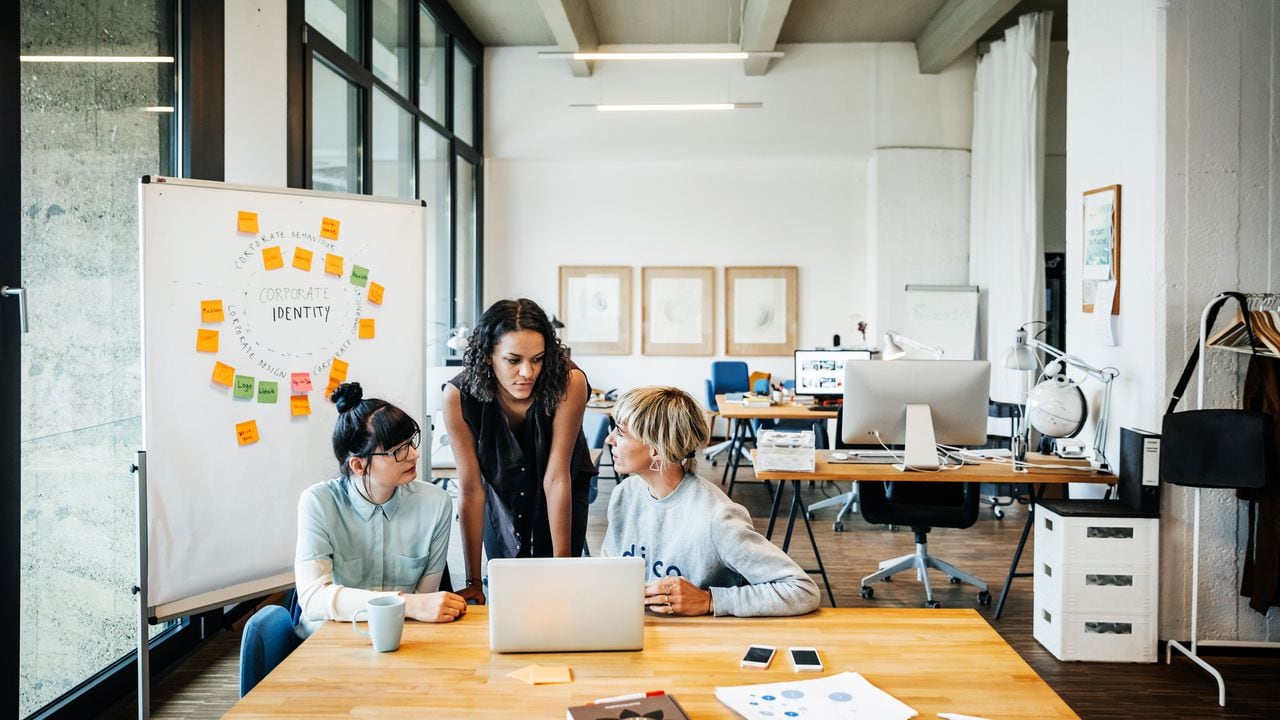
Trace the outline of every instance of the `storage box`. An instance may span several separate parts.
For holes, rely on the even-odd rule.
[[[1037,602],[1034,611],[1034,638],[1060,660],[1153,663],[1157,661],[1157,643],[1154,619],[1142,616],[1107,613],[1065,613]]]
[[[773,430],[762,430],[757,434],[755,465],[756,470],[811,472],[815,471],[815,440],[813,431],[784,432]]]
[[[1158,553],[1158,518],[1142,517],[1142,513],[1118,502],[1097,500],[1093,501],[1047,501],[1036,508],[1035,549],[1038,558],[1074,563],[1113,563],[1119,561],[1153,567]],[[1075,515],[1065,515],[1055,511],[1055,507],[1068,508],[1067,513],[1082,513]]]

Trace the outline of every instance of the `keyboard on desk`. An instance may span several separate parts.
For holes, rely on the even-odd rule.
[[[831,412],[838,411],[843,407],[840,405],[824,405],[814,404],[809,406],[808,405],[808,410],[818,412]]]

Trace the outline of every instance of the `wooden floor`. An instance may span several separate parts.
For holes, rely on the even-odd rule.
[[[993,620],[994,607],[977,607],[974,590],[950,585],[941,578],[934,582],[935,596],[946,607],[975,607],[1082,718],[1280,718],[1280,694],[1275,687],[1280,674],[1280,658],[1220,657],[1213,661],[1227,680],[1228,707],[1218,708],[1213,678],[1182,657],[1170,665],[1059,663],[1031,637],[1031,579],[1017,579],[1001,620]],[[831,521],[835,509],[819,511],[813,526],[839,607],[920,607],[923,599],[921,585],[906,576],[876,587],[875,600],[862,600],[858,594],[860,577],[873,571],[878,561],[913,551],[912,533],[905,529],[894,532],[868,525],[855,515],[845,522],[845,532],[834,533]],[[153,718],[218,718],[237,701],[239,631],[224,632],[194,654],[179,670],[152,687]],[[967,531],[935,530],[930,535],[930,552],[989,582],[996,597],[1025,518],[1025,507],[1014,505],[1000,521],[985,509],[977,525]],[[740,482],[733,496],[749,508],[763,532],[770,504],[762,484]],[[599,499],[591,507],[590,547],[600,547],[612,481],[603,480]],[[790,553],[805,567],[810,567],[812,556],[801,526]],[[808,503],[840,490],[832,485],[805,490]],[[105,714],[113,718],[137,717],[136,708],[133,703]],[[704,468],[708,477],[718,475],[719,468]],[[781,532],[773,539],[780,544]]]

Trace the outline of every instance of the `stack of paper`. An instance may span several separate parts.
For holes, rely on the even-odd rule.
[[[740,715],[751,720],[775,720],[779,718],[821,718],[835,720],[907,720],[918,715],[916,711],[872,685],[857,673],[847,672],[812,680],[716,688],[716,698]]]
[[[815,436],[813,431],[786,432],[770,430],[760,430],[757,439],[757,450],[754,466],[757,471],[765,470],[803,472],[813,472],[815,468]]]

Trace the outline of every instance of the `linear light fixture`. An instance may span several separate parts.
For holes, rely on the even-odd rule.
[[[140,109],[145,112],[166,113],[170,113],[175,112],[175,108],[172,106],[145,106]]]
[[[21,62],[36,63],[174,63],[174,57],[170,56],[81,56],[59,55],[24,55],[19,58]]]
[[[686,103],[644,104],[571,104],[569,107],[594,109],[599,112],[668,112],[691,111],[724,111],[740,109],[756,109],[764,106],[759,102],[749,102],[745,103]]]
[[[539,59],[560,59],[586,61],[635,61],[744,60],[755,57],[764,58],[774,58],[783,57],[784,53],[780,51],[757,52],[737,51],[711,51],[707,52],[687,51],[665,51],[643,52],[624,51],[614,52],[602,51],[580,52],[552,52],[538,52]]]

